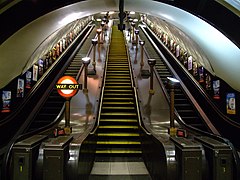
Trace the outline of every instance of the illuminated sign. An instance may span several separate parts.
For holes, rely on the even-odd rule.
[[[78,84],[78,83],[75,78],[74,78],[70,76],[64,76],[60,78],[55,86],[56,87],[59,94],[64,97],[67,98],[74,96],[78,91],[78,89],[82,89],[82,84]]]

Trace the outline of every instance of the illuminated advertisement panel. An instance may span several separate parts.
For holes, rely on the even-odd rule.
[[[2,91],[2,108],[1,112],[6,113],[6,112],[10,112],[10,108],[11,98],[11,91]]]
[[[16,97],[24,97],[24,80],[22,79],[18,79],[17,88],[17,92]]]
[[[28,71],[26,73],[26,79],[25,88],[30,89],[31,88],[31,84],[32,72]]]
[[[220,80],[213,80],[212,84],[213,82],[213,98],[216,99],[220,99]]]
[[[226,106],[227,114],[236,114],[236,106],[235,101],[236,101],[235,97],[235,93],[227,93],[226,96]]]

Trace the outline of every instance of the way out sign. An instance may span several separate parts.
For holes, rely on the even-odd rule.
[[[75,95],[78,91],[78,89],[82,89],[82,84],[78,84],[78,83],[75,78],[74,78],[70,76],[64,76],[60,78],[57,83],[56,86],[58,92],[62,97],[69,98]]]

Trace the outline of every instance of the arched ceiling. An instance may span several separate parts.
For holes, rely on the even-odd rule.
[[[177,27],[192,39],[201,49],[201,53],[205,54],[215,73],[218,76],[224,80],[236,90],[240,91],[240,85],[239,81],[240,75],[240,66],[237,65],[240,59],[240,52],[239,48],[221,33],[207,23],[187,12],[175,7],[162,3],[150,0],[125,0],[125,11],[132,11],[141,12],[161,18]],[[12,36],[2,43],[0,47],[1,60],[0,73],[0,88],[5,86],[7,82],[22,72],[25,65],[39,44],[48,36],[69,22],[74,20],[80,18],[103,11],[118,10],[118,0],[86,0],[88,1],[79,2],[59,9],[51,12],[33,21],[18,31]]]

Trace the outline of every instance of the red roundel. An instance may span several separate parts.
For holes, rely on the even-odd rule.
[[[78,89],[66,89],[65,86],[70,84],[73,85],[78,85],[78,83],[75,78],[74,78],[70,76],[65,76],[61,77],[58,81],[56,86],[57,88],[58,93],[63,97],[68,98],[74,96],[78,91]]]

